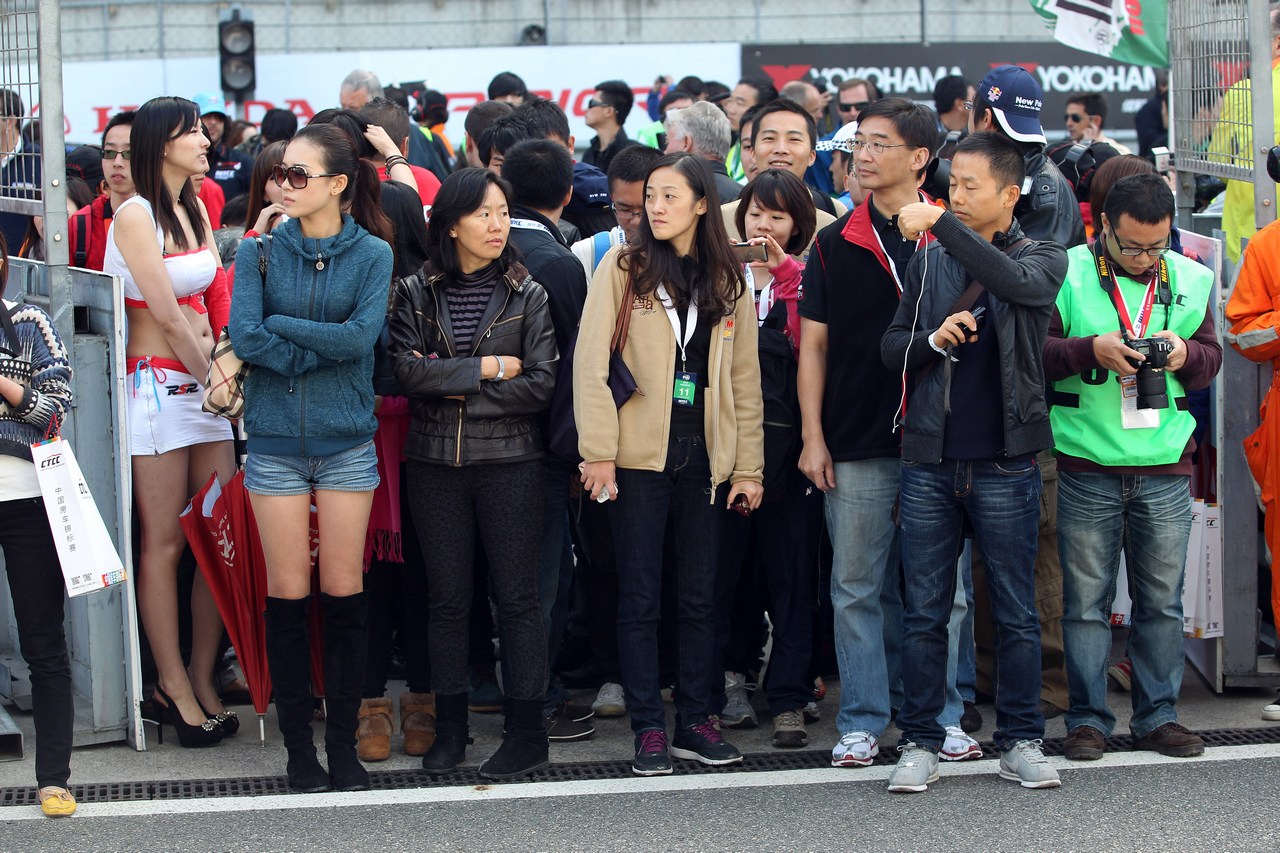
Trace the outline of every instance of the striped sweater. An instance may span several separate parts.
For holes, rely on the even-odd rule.
[[[48,315],[37,306],[26,304],[11,305],[5,301],[2,308],[10,311],[18,339],[16,350],[8,335],[0,327],[0,374],[23,386],[24,394],[20,405],[12,406],[0,395],[0,453],[31,461],[30,446],[57,431],[71,406],[71,370],[67,352]]]

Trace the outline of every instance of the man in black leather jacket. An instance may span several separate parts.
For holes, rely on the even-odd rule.
[[[1044,152],[1046,140],[1039,118],[1044,92],[1032,74],[1019,66],[1002,65],[989,72],[978,85],[970,113],[970,132],[988,130],[999,132],[1018,143],[1023,155],[1027,177],[1015,214],[1024,234],[1035,240],[1050,240],[1069,248],[1086,242],[1084,224],[1073,188]]]
[[[1013,140],[1022,152],[1027,178],[1014,213],[1023,233],[1031,239],[1053,241],[1067,248],[1085,243],[1086,235],[1078,201],[1070,184],[1045,153],[1045,138],[1039,117],[1044,93],[1033,75],[1019,66],[1005,65],[993,69],[979,82],[970,114],[970,130],[993,130]],[[1036,605],[1042,628],[1042,711],[1052,717],[1063,712],[1067,703],[1065,654],[1060,621],[1063,610],[1061,569],[1056,543],[1056,459],[1047,450],[1038,456],[1045,492],[1039,548],[1036,559]],[[986,614],[985,595],[974,595],[973,635],[976,641],[976,689],[996,693],[993,657],[994,640]],[[975,589],[984,586],[984,558],[979,548],[972,549],[972,575]]]
[[[903,705],[898,716],[903,756],[890,779],[889,791],[922,791],[937,778],[938,752],[947,734],[937,720],[944,708],[947,664],[947,627],[957,584],[956,557],[961,547],[965,519],[969,519],[987,559],[988,588],[997,629],[996,661],[1002,678],[996,700],[999,725],[992,739],[1001,753],[1000,775],[1030,788],[1055,787],[1061,783],[1039,749],[1045,719],[1039,710],[1040,630],[1034,607],[1034,570],[1042,481],[1034,454],[1052,445],[1041,353],[1055,299],[1067,270],[1066,250],[1056,243],[1026,240],[1013,215],[1025,174],[1019,149],[1000,134],[975,133],[958,144],[951,172],[951,212],[922,202],[905,206],[898,215],[899,228],[909,240],[929,229],[937,239],[911,259],[898,312],[881,340],[884,365],[904,372],[910,392],[905,405],[900,496],[904,580]]]

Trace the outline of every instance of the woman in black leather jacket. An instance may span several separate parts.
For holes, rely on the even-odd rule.
[[[421,281],[397,283],[390,320],[391,354],[399,384],[411,402],[412,418],[406,449],[411,508],[427,565],[430,593],[429,652],[437,712],[436,741],[422,760],[427,772],[446,774],[462,762],[468,738],[467,699],[468,622],[473,586],[473,553],[477,534],[483,542],[510,675],[505,733],[500,749],[479,770],[488,778],[510,778],[542,768],[549,758],[542,711],[547,675],[546,645],[536,586],[543,497],[542,439],[536,416],[550,404],[558,358],[546,293],[517,262],[510,243],[509,187],[502,179],[484,169],[467,168],[447,177],[436,198],[427,234],[431,253]]]

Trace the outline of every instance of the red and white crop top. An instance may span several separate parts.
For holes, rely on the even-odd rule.
[[[201,313],[205,313],[204,293],[214,281],[219,269],[213,254],[207,246],[190,251],[164,255],[163,261],[179,305],[189,305]],[[150,202],[136,194],[124,202],[115,212],[106,242],[103,271],[122,277],[125,302],[129,307],[146,307],[146,302],[114,239],[114,231],[121,211],[129,205],[136,204],[144,207],[154,224],[156,219]],[[156,223],[157,242],[163,254],[165,240],[162,228]]]

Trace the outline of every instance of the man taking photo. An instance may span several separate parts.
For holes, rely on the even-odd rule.
[[[1071,760],[1100,759],[1116,720],[1106,703],[1106,672],[1111,646],[1110,616],[1122,547],[1134,606],[1130,639],[1134,747],[1182,757],[1202,754],[1203,740],[1178,723],[1176,708],[1184,667],[1182,585],[1191,520],[1190,482],[1194,421],[1187,405],[1187,392],[1207,387],[1221,366],[1222,354],[1209,304],[1214,274],[1205,267],[1169,250],[1175,198],[1160,175],[1142,174],[1120,179],[1108,194],[1102,215],[1103,235],[1093,246],[1071,249],[1068,277],[1058,297],[1045,348],[1045,372],[1053,387],[1052,423],[1059,471],[1058,528],[1065,606],[1063,625],[1070,700],[1064,754]]]

